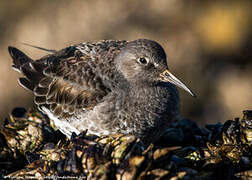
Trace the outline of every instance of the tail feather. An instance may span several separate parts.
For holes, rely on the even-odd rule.
[[[20,78],[19,79],[19,84],[25,88],[29,90],[33,91],[35,87],[43,77],[42,71],[37,71],[39,68],[36,65],[36,69],[32,64],[36,61],[34,61],[29,57],[19,50],[17,48],[13,47],[9,46],[11,47],[8,47],[9,52],[13,60],[13,64],[12,67],[24,75],[24,77]],[[42,68],[40,69],[41,70]]]
[[[13,60],[13,64],[12,67],[18,70],[20,70],[20,69],[22,65],[32,61],[32,59],[16,48],[14,47],[9,46],[8,49],[9,52]]]
[[[36,71],[33,69],[32,68],[29,64],[30,63],[26,64],[25,64],[21,66],[21,71],[25,77],[31,81],[32,82],[36,84],[38,84],[41,78],[43,78],[43,76],[41,72]]]

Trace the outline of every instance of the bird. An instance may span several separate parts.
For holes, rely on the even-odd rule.
[[[15,47],[9,46],[8,50],[13,62],[12,68],[20,73],[24,76],[19,78],[19,84],[34,93],[34,101],[40,111],[47,115],[54,123],[59,130],[68,137],[71,137],[72,133],[79,134],[87,129],[89,133],[99,136],[120,133],[133,135],[139,138],[144,142],[148,143],[157,141],[171,123],[179,117],[180,103],[180,98],[176,86],[182,88],[193,96],[196,96],[189,88],[171,73],[168,67],[166,54],[163,48],[158,42],[147,39],[139,39],[131,41],[119,40],[104,40],[85,42],[67,47],[60,50],[50,50],[39,48],[51,52],[39,59],[34,60]]]

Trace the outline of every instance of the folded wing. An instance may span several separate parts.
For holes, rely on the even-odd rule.
[[[41,110],[43,106],[48,109],[57,117],[69,117],[81,111],[90,110],[106,96],[110,91],[109,87],[105,87],[99,75],[95,71],[96,65],[92,57],[88,54],[81,53],[74,45],[70,47],[62,50],[50,55],[44,57],[38,60],[34,61],[19,50],[13,47],[9,47],[9,52],[13,60],[13,63],[12,67],[16,70],[22,73],[24,77],[19,78],[19,83],[25,88],[34,92],[34,101]]]

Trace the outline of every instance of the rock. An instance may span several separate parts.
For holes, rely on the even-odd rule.
[[[145,147],[141,140],[131,135],[116,134],[100,137],[89,134],[85,131],[78,135],[73,134],[70,140],[60,133],[52,128],[50,122],[41,114],[35,111],[27,111],[21,108],[16,108],[1,130],[0,137],[0,157],[1,177],[7,177],[11,178],[18,177],[42,178],[45,176],[53,178],[62,177],[86,178],[91,180],[100,179],[199,179],[205,179],[236,178],[245,179],[251,177],[252,157],[251,149],[252,147],[252,128],[251,111],[244,111],[244,115],[242,119],[237,118],[227,121],[223,124],[218,123],[210,125],[206,125],[206,128],[199,128],[196,123],[186,119],[171,125],[157,143]]]

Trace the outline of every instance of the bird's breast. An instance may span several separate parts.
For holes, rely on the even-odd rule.
[[[176,88],[170,87],[161,87],[155,86],[157,87],[149,87],[134,89],[122,97],[125,100],[121,100],[122,104],[120,106],[123,112],[128,112],[127,117],[128,125],[133,127],[134,131],[145,130],[149,128],[158,127],[163,124],[167,124],[178,114],[179,110],[179,100],[178,93]]]

